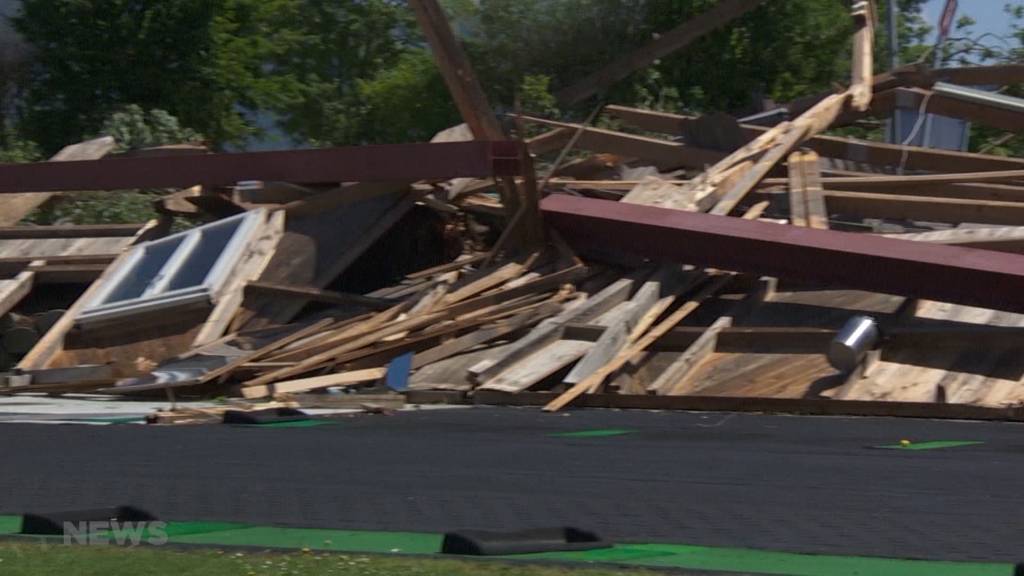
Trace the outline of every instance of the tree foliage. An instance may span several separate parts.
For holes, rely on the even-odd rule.
[[[50,151],[98,130],[105,117],[129,104],[166,110],[219,144],[243,144],[259,131],[254,116],[261,111],[275,112],[286,132],[300,140],[321,138],[325,121],[353,91],[357,81],[397,62],[406,42],[401,31],[410,18],[398,0],[23,0],[21,11],[11,21],[33,49],[32,69],[20,111],[23,130]]]
[[[204,139],[198,132],[186,127],[182,127],[178,119],[164,110],[156,109],[144,111],[139,105],[131,104],[107,118],[99,133],[114,138],[120,150],[126,150],[153,147],[170,144],[185,143],[199,143]]]

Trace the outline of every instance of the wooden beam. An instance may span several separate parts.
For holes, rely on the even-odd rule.
[[[789,156],[788,167],[791,177],[790,190],[792,211],[794,191],[798,200],[802,202],[802,206],[796,206],[802,219],[802,224],[793,223],[818,229],[828,229],[828,214],[824,199],[824,194],[821,183],[820,166],[820,160],[818,155],[812,151],[795,152]],[[794,182],[793,178],[794,174],[799,175]]]
[[[857,0],[853,7],[852,16],[857,28],[853,38],[852,76],[850,91],[851,96],[850,101],[852,108],[859,111],[867,110],[871,104],[873,87],[873,70],[874,28],[877,14],[873,0]]]
[[[837,116],[844,108],[849,97],[845,93],[830,96],[793,121],[791,125],[783,129],[782,134],[745,174],[727,189],[710,213],[718,215],[728,215],[750,191],[763,179],[767,176],[768,172],[794,149],[804,141],[829,127]]]
[[[908,170],[919,170],[942,173],[979,172],[997,170],[1024,170],[1024,159],[899,145],[865,141],[842,137],[818,135],[804,142],[804,146],[816,151],[821,157],[845,159],[854,162],[882,166],[903,166]],[[637,128],[680,136],[684,133],[682,125],[694,117],[619,106],[608,106],[603,110]],[[752,139],[770,129],[760,126],[741,124],[741,128],[748,138]]]
[[[466,55],[458,41],[438,0],[409,0],[421,28],[429,44],[436,63],[463,120],[477,140],[505,140],[505,135]],[[503,178],[499,187],[502,203],[507,212],[508,224],[507,234],[519,234],[514,245],[532,245],[540,240],[538,197],[532,197],[529,189],[519,190],[511,179]]]
[[[1024,252],[1024,226],[957,228],[947,230],[928,232],[897,234],[887,234],[886,237],[904,240],[953,245],[1006,252],[1019,253]]]
[[[470,380],[482,384],[494,378],[506,369],[528,357],[544,347],[560,339],[567,323],[572,322],[587,322],[628,299],[634,283],[634,279],[624,278],[614,282],[600,291],[582,301],[566,307],[562,313],[541,322],[525,336],[506,348],[502,354],[487,358],[470,367],[468,371]]]
[[[254,281],[249,281],[244,289],[248,292],[258,292],[284,298],[295,298],[305,301],[311,301],[345,305],[355,305],[369,308],[375,310],[385,310],[395,303],[382,299],[353,294],[343,293],[307,286],[297,286]]]
[[[0,239],[33,239],[78,238],[132,237],[144,227],[145,223],[138,224],[112,224],[90,225],[10,226],[0,227]],[[3,206],[6,211],[9,202],[9,198],[3,198]]]
[[[7,280],[0,280],[0,316],[8,313],[24,298],[31,292],[34,284],[34,277],[35,273],[31,271],[23,271],[14,278]]]
[[[789,217],[790,224],[794,226],[806,227],[808,223],[808,216],[807,201],[805,191],[804,173],[802,163],[803,152],[794,152],[789,155],[787,164],[789,183],[788,189]]]
[[[702,169],[723,159],[727,155],[719,151],[706,150],[667,140],[635,135],[600,128],[584,127],[576,146],[578,148],[598,153],[609,153],[631,158],[638,158],[655,163],[661,170],[669,170],[682,167]],[[571,130],[579,130],[581,125],[525,116],[523,120],[529,123]]]
[[[657,35],[655,39],[642,47],[616,59],[599,70],[587,76],[575,84],[556,92],[556,98],[563,104],[573,104],[581,101],[604,90],[616,82],[668,55],[683,48],[712,31],[719,28],[759,6],[766,0],[721,0],[708,10],[686,21],[674,29]]]
[[[686,393],[682,386],[686,384],[694,370],[716,351],[718,337],[722,330],[732,326],[733,318],[729,316],[722,316],[704,330],[699,337],[668,366],[648,387],[648,391],[663,395],[670,394],[676,395]]]
[[[826,202],[831,213],[863,217],[958,223],[968,222],[1007,225],[1011,226],[1024,223],[1024,203],[1014,202],[986,201],[920,196],[900,196],[889,194],[830,191],[826,192]]]
[[[249,399],[260,398],[280,394],[300,392],[336,386],[349,386],[381,379],[387,374],[387,368],[371,368],[307,378],[283,381],[268,385],[243,387],[241,391],[244,398]]]
[[[504,140],[505,136],[495,115],[465,53],[455,37],[442,8],[437,0],[409,0],[409,3],[430,46],[436,63],[463,120],[468,126],[477,140]]]
[[[55,194],[52,192],[26,192],[3,197],[3,209],[0,213],[0,226],[10,226],[15,225],[37,208],[49,200]],[[98,160],[115,149],[116,143],[112,137],[106,136],[65,147],[52,157],[48,162],[56,162],[86,160]]]

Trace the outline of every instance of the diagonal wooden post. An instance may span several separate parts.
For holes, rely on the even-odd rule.
[[[507,139],[494,113],[466,55],[456,38],[438,0],[408,0],[415,13],[421,29],[430,45],[435,60],[464,122],[468,125],[475,139],[497,141]],[[529,190],[524,194],[520,192],[512,178],[502,178],[500,184],[501,198],[508,216],[507,225],[519,227],[517,231],[508,231],[509,235],[518,239],[517,243],[523,246],[539,241],[540,215],[536,194]]]

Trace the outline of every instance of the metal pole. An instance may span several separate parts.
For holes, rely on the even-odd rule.
[[[888,32],[888,43],[890,58],[890,69],[895,69],[899,67],[900,61],[898,37],[897,16],[897,5],[896,0],[888,0],[887,20]]]

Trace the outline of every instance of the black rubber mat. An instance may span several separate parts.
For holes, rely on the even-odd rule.
[[[1024,425],[998,423],[651,412],[580,411],[551,415],[532,409],[471,408],[343,418],[338,426],[266,429],[217,425],[184,427],[0,425],[0,514],[132,504],[170,520],[217,520],[313,527],[440,532],[463,529],[512,530],[551,526],[579,526],[616,541],[671,542],[838,554],[960,560],[1020,561],[1024,526]],[[901,441],[972,440],[983,444],[935,450],[881,450],[869,448]]]

